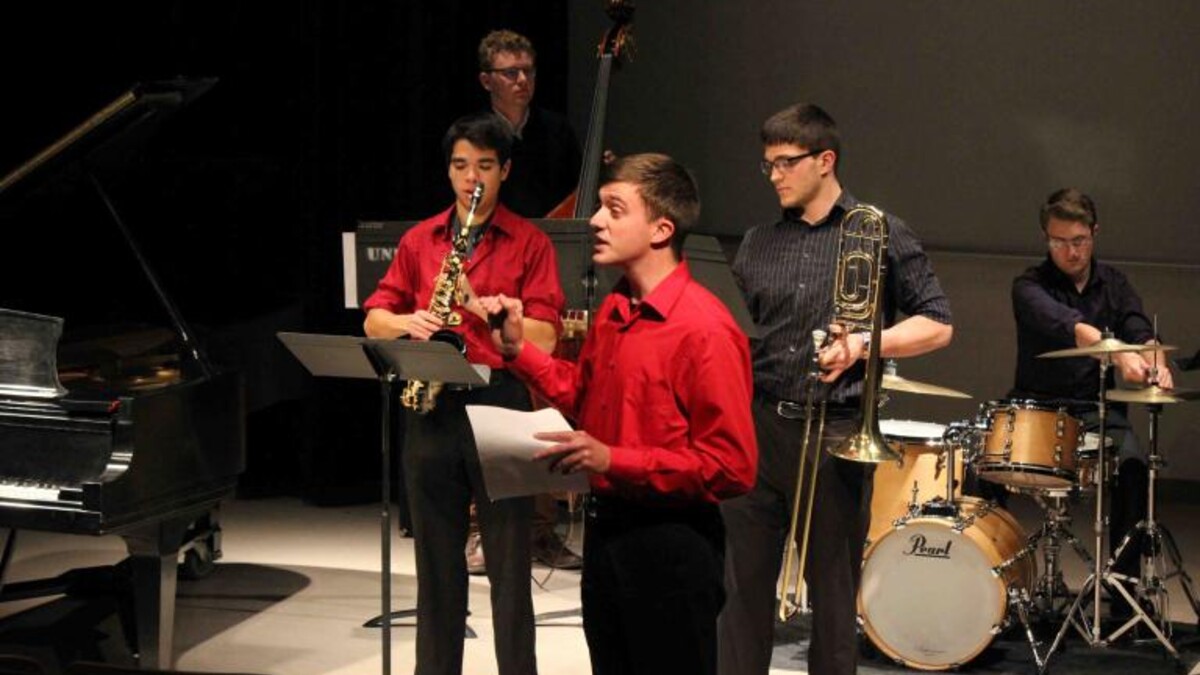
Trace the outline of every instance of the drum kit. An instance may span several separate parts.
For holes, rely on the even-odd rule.
[[[880,430],[893,448],[903,453],[905,462],[877,464],[858,603],[862,631],[883,654],[908,667],[930,671],[957,668],[978,656],[1001,631],[1019,622],[1041,673],[1072,626],[1089,646],[1104,647],[1142,623],[1173,657],[1179,655],[1172,641],[1165,581],[1178,577],[1192,609],[1200,616],[1200,605],[1172,535],[1157,519],[1154,496],[1157,477],[1164,464],[1158,448],[1158,419],[1164,405],[1200,399],[1200,390],[1149,388],[1105,391],[1105,379],[1115,353],[1174,350],[1166,345],[1133,345],[1108,337],[1091,346],[1040,354],[1040,358],[1097,358],[1100,362],[1100,395],[1085,404],[1098,413],[1099,433],[1086,431],[1084,421],[1070,414],[1066,402],[1004,400],[984,402],[976,418],[947,425],[905,420],[880,420]],[[1150,417],[1147,514],[1106,558],[1103,554],[1104,494],[1114,466],[1112,439],[1105,436],[1109,401],[1144,405]],[[994,502],[961,494],[966,471],[1008,492],[1031,497],[1043,511],[1042,524],[1030,535],[1009,512]],[[1084,494],[1095,497],[1094,546],[1091,550],[1070,531],[1069,501]],[[880,382],[884,390],[964,398],[969,395],[951,389],[900,378],[891,369]],[[1070,591],[1063,578],[1060,554],[1064,542],[1092,571],[1077,592]],[[1132,615],[1106,635],[1101,629],[1101,588],[1129,605]],[[1140,572],[1134,577],[1113,570],[1134,540],[1143,542]],[[1033,630],[1034,623],[1060,623],[1052,644],[1044,651]]]

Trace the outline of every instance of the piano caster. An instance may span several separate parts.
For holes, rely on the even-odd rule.
[[[215,508],[207,514],[199,518],[190,525],[182,543],[178,568],[179,578],[185,580],[197,580],[205,578],[214,571],[216,562],[221,556],[221,532],[218,509]]]

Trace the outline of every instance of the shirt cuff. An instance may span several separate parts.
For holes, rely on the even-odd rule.
[[[644,464],[646,453],[636,451],[631,448],[619,446],[610,446],[610,465],[607,475],[616,481],[626,485],[639,486],[643,484],[646,471]]]
[[[531,373],[535,372],[551,358],[550,356],[527,340],[524,340],[521,349],[515,357],[510,360],[506,360],[510,369],[517,373]]]

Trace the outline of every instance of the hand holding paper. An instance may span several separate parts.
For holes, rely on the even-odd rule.
[[[479,455],[487,493],[491,500],[557,491],[588,492],[587,473],[579,472],[564,474],[551,469],[551,460],[541,457],[544,451],[553,450],[556,444],[535,438],[535,433],[544,432],[575,434],[561,413],[551,408],[530,412],[525,412],[490,406],[467,405],[466,409],[471,425]]]
[[[550,469],[566,474],[582,471],[605,473],[609,469],[611,456],[608,446],[593,438],[585,431],[554,431],[534,433],[534,439],[556,443],[557,445],[535,452],[534,459],[550,458]]]

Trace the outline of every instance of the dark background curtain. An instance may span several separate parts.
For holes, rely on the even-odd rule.
[[[0,54],[7,65],[0,142],[0,174],[6,174],[137,82],[206,75],[220,80],[209,92],[172,117],[126,165],[101,175],[107,190],[165,286],[220,365],[245,373],[248,398],[248,469],[241,486],[244,494],[298,494],[322,502],[374,499],[377,479],[378,400],[373,382],[311,381],[273,337],[278,329],[361,335],[361,312],[342,308],[341,234],[363,219],[413,219],[428,216],[451,201],[439,142],[454,117],[486,107],[487,97],[477,82],[476,45],[488,30],[507,27],[529,35],[539,52],[538,103],[562,111],[566,102],[567,3],[531,1],[361,2],[312,0],[297,2],[12,3],[0,11]],[[168,324],[97,197],[77,176],[61,176],[38,200],[0,194],[4,230],[0,258],[0,306],[65,316],[69,329],[92,323],[100,333],[133,323]]]

